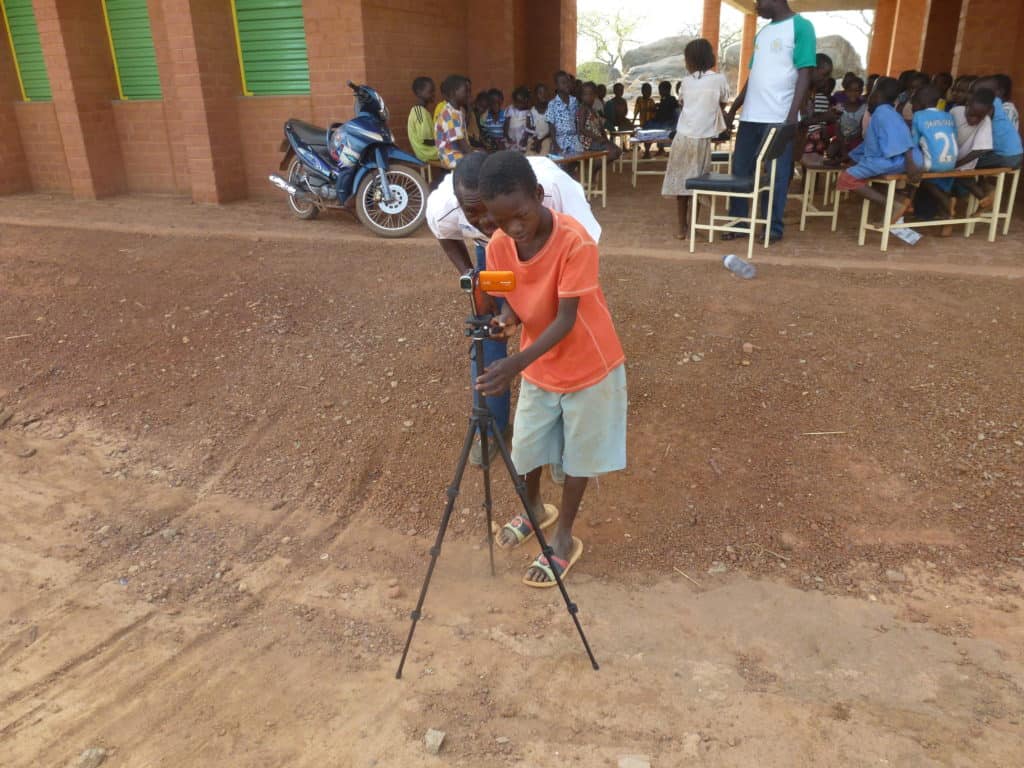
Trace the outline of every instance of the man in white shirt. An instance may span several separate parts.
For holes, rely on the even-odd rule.
[[[731,128],[737,111],[742,107],[742,116],[736,138],[733,159],[733,172],[735,176],[753,177],[761,144],[772,127],[798,123],[800,107],[805,103],[813,72],[817,65],[816,38],[813,25],[806,19],[792,11],[787,0],[756,0],[756,11],[760,17],[771,20],[757,35],[747,83],[732,105],[726,121]],[[771,218],[771,242],[776,242],[783,237],[783,216],[792,175],[793,148],[792,143],[778,160]],[[748,200],[734,199],[730,203],[730,215],[736,217],[748,216]],[[734,239],[743,235],[728,233],[722,239]]]
[[[481,153],[466,155],[428,198],[426,216],[428,226],[439,242],[445,254],[462,275],[473,268],[486,269],[486,247],[496,228],[488,216],[479,191],[480,170],[488,155]],[[602,230],[594,216],[582,186],[546,157],[527,157],[543,191],[545,207],[573,217],[586,229],[595,242],[599,242]],[[486,399],[498,430],[506,433],[510,420],[510,393]],[[507,356],[507,341],[488,340],[484,342],[484,368]],[[479,466],[483,461],[478,441],[471,455],[472,464]],[[471,260],[466,240],[474,242],[476,259]],[[476,379],[476,364],[474,360],[472,380]]]

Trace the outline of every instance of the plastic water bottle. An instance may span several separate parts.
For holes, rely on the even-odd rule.
[[[723,266],[742,279],[753,279],[756,275],[756,269],[754,265],[734,254],[729,254],[723,258]]]

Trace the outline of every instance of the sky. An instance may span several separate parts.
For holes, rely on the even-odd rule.
[[[641,45],[678,33],[688,23],[701,23],[703,5],[701,0],[655,0],[644,3],[631,3],[626,0],[578,0],[578,12],[595,11],[613,13],[620,9],[636,9],[643,19],[635,34]],[[847,39],[865,61],[867,56],[868,39],[847,21],[860,16],[856,13],[812,13],[807,15],[814,25],[819,36],[840,35]],[[742,14],[723,2],[722,13],[722,24],[731,23],[737,27],[742,25]],[[578,63],[593,59],[593,45],[581,36],[578,41]]]

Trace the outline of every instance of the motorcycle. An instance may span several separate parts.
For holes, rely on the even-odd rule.
[[[419,170],[425,163],[397,147],[387,123],[389,113],[382,97],[372,88],[349,81],[348,86],[354,91],[356,117],[345,123],[334,123],[327,130],[296,119],[289,119],[284,126],[284,137],[280,147],[285,154],[279,167],[287,176],[273,174],[268,177],[272,184],[288,194],[289,206],[296,217],[307,220],[314,219],[325,209],[349,209],[354,195],[355,214],[361,223],[380,237],[395,238],[408,236],[421,226],[425,218],[428,189]]]

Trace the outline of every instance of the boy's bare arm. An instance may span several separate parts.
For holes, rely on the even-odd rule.
[[[464,274],[473,268],[465,242],[463,240],[447,239],[443,239],[439,241],[445,254],[453,264],[460,274]]]
[[[787,120],[787,124],[797,123],[800,105],[804,103],[807,98],[811,81],[811,74],[814,68],[800,68],[798,72],[794,95],[790,111]]]
[[[531,364],[563,340],[571,331],[575,324],[580,298],[576,297],[560,298],[556,318],[540,335],[535,342],[525,349],[489,366],[477,380],[476,389],[486,396],[494,396],[502,393],[508,389],[516,377]]]

